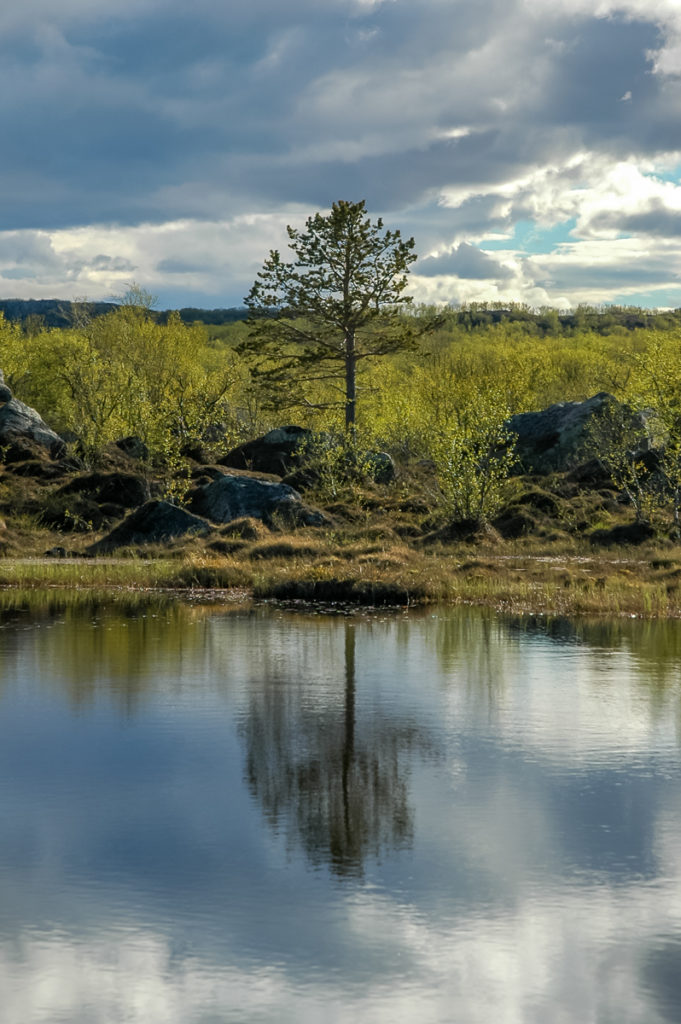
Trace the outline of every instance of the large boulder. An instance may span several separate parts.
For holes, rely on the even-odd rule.
[[[129,510],[140,506],[151,499],[149,484],[145,478],[131,473],[99,471],[87,474],[81,474],[70,480],[57,489],[45,495],[42,503],[41,518],[44,523],[65,531],[98,530],[110,527]],[[60,465],[48,462],[46,466]]]
[[[594,445],[591,434],[595,421],[609,409],[619,404],[613,396],[605,392],[601,392],[584,401],[557,403],[542,411],[522,413],[513,416],[504,424],[516,437],[516,451],[520,471],[542,475],[554,472],[567,472],[594,455]],[[643,452],[651,445],[645,414],[632,414],[635,427],[640,436],[640,447]]]
[[[211,525],[201,518],[164,500],[148,502],[130,514],[106,536],[88,548],[88,553],[94,555],[108,552],[117,548],[163,542],[190,534],[205,535],[211,531]]]
[[[40,416],[37,411],[12,396],[10,390],[4,383],[0,381],[0,446],[8,446],[26,440],[34,442],[42,448],[50,457],[57,458],[63,455],[66,449],[63,439],[50,429]]]
[[[77,493],[86,494],[98,503],[115,505],[126,509],[139,507],[151,498],[149,483],[145,478],[137,474],[118,471],[108,472],[100,471],[78,476],[61,487],[58,494],[68,495]]]
[[[300,465],[305,451],[312,443],[314,436],[310,430],[293,425],[289,425],[271,430],[263,436],[244,443],[231,450],[219,460],[219,464],[235,469],[247,470],[284,476]]]
[[[329,451],[334,452],[342,446],[342,441],[330,434],[315,433],[305,428],[291,425],[271,430],[263,436],[244,443],[233,449],[219,460],[218,464],[231,468],[281,476],[294,488],[314,486],[320,475],[320,467]],[[388,453],[377,451],[360,451],[354,464],[361,464],[363,476],[381,484],[391,483],[396,475],[394,462]]]
[[[323,514],[304,505],[298,492],[288,485],[247,475],[225,474],[217,476],[212,482],[199,488],[193,497],[192,506],[194,511],[216,523],[224,524],[244,516],[261,520],[269,525],[277,519],[292,525],[322,526],[328,521]]]

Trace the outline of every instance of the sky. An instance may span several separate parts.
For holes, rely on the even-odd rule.
[[[271,248],[288,255],[285,226],[303,227],[307,217],[341,199],[366,201],[371,216],[415,239],[418,258],[410,276],[410,291],[419,302],[519,301],[535,307],[609,303],[681,307],[681,0],[279,0],[195,0],[192,5],[176,0],[26,0],[0,8],[0,298],[106,299],[123,294],[133,282],[157,296],[159,308],[239,306]]]

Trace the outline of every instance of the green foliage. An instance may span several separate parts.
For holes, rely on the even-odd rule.
[[[650,471],[643,458],[642,419],[627,406],[619,403],[609,403],[591,425],[589,445],[604,466],[614,484],[627,498],[633,509],[638,522],[649,523],[654,519],[661,505],[661,491],[659,477]]]
[[[655,422],[657,433],[656,443],[658,447],[657,488],[657,503],[670,514],[677,527],[681,520],[681,334],[678,329],[667,333],[657,332],[647,332],[647,347],[634,359],[629,388],[630,399],[636,408],[648,411],[649,418]]]
[[[349,491],[355,492],[372,477],[375,467],[373,454],[363,447],[358,437],[351,433],[337,433],[321,432],[313,435],[309,442],[301,444],[300,449],[305,471],[314,481],[314,489],[319,500],[324,501],[333,501]]]
[[[167,465],[188,442],[202,439],[208,428],[219,423],[236,438],[238,427],[231,402],[238,376],[234,368],[235,358],[230,354],[217,361],[206,344],[201,326],[188,327],[173,315],[164,326],[156,323],[145,304],[132,300],[105,316],[91,318],[87,306],[76,307],[73,327],[64,330],[54,329],[25,338],[15,327],[0,320],[0,363],[6,371],[8,383],[24,400],[37,407],[56,429],[74,437],[85,456],[94,457],[104,444],[122,436],[137,435],[147,446],[156,462]]]
[[[441,502],[448,518],[455,523],[485,524],[502,507],[506,491],[506,482],[514,464],[513,435],[503,424],[509,413],[500,393],[492,389],[473,388],[467,394],[465,402],[458,405],[455,416],[433,434],[430,450],[431,457],[436,467],[441,495]]]
[[[470,306],[456,311],[409,306],[403,288],[413,255],[412,246],[367,217],[361,204],[335,204],[332,215],[311,217],[304,231],[290,231],[293,252],[301,261],[286,263],[273,253],[254,286],[250,328],[237,320],[213,334],[202,324],[187,325],[175,314],[160,322],[139,290],[102,315],[85,303],[68,306],[69,327],[46,328],[34,317],[24,330],[0,316],[0,366],[17,397],[36,407],[51,426],[72,438],[91,461],[113,439],[136,434],[150,449],[150,471],[161,478],[167,495],[180,501],[188,488],[188,464],[183,452],[198,446],[218,451],[284,423],[284,410],[297,403],[297,422],[335,440],[317,446],[320,492],[331,498],[367,477],[360,450],[387,449],[400,459],[435,459],[452,516],[489,518],[500,498],[507,469],[502,424],[506,416],[607,391],[656,422],[661,447],[652,473],[650,460],[631,459],[624,424],[602,424],[601,455],[618,487],[628,493],[637,517],[681,521],[681,331],[672,314],[638,316],[635,311],[578,310],[570,315],[521,307]],[[346,312],[355,333],[351,366],[360,395],[355,427],[358,440],[338,441],[348,417]],[[337,286],[347,253],[359,253],[354,285],[345,292]],[[385,275],[387,304],[366,297],[381,273]],[[291,302],[272,311],[277,285]],[[312,280],[319,289],[304,309],[303,302]]]

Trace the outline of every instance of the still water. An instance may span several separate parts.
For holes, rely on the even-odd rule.
[[[3,1024],[216,1024],[220,1022],[445,1024],[654,1024],[681,1020],[681,623],[584,624],[504,619],[473,611],[329,617],[267,609],[163,603],[98,605],[5,597],[0,605],[0,1019]]]

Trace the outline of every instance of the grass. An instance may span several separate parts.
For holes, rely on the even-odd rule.
[[[177,570],[177,563],[170,560],[129,559],[123,560],[100,560],[48,559],[30,558],[24,559],[6,558],[0,561],[0,587],[18,587],[26,589],[36,587],[94,588],[98,587],[144,589],[163,587]]]
[[[0,527],[0,587],[26,590],[67,588],[72,590],[143,592],[170,590],[230,591],[255,598],[407,606],[436,603],[485,605],[513,613],[681,618],[681,548],[668,540],[627,548],[598,548],[574,525],[578,520],[611,527],[631,514],[612,499],[612,495],[570,490],[564,480],[537,482],[518,480],[506,522],[530,524],[530,533],[504,539],[496,529],[466,537],[442,528],[429,514],[426,499],[389,489],[352,497],[327,509],[334,523],[323,529],[269,530],[259,521],[245,518],[217,528],[208,536],[122,551],[115,558],[45,557],[45,552],[59,545],[77,556],[99,535],[93,532],[64,534],[45,526],[39,516],[25,511],[11,514],[9,501],[4,507],[5,525]]]
[[[92,559],[6,558],[0,561],[0,587],[29,589],[44,588],[151,590],[236,590],[259,599],[300,600],[378,605],[415,605],[435,603],[486,605],[511,613],[530,612],[561,615],[638,616],[648,618],[681,616],[681,549],[619,549],[596,553],[585,544],[565,546],[546,544],[538,551],[529,541],[499,544],[439,544],[422,550],[399,541],[382,545],[356,537],[325,537],[313,532],[305,535],[277,536],[266,542],[258,539],[231,553],[222,556],[197,540],[176,548],[171,556]]]

